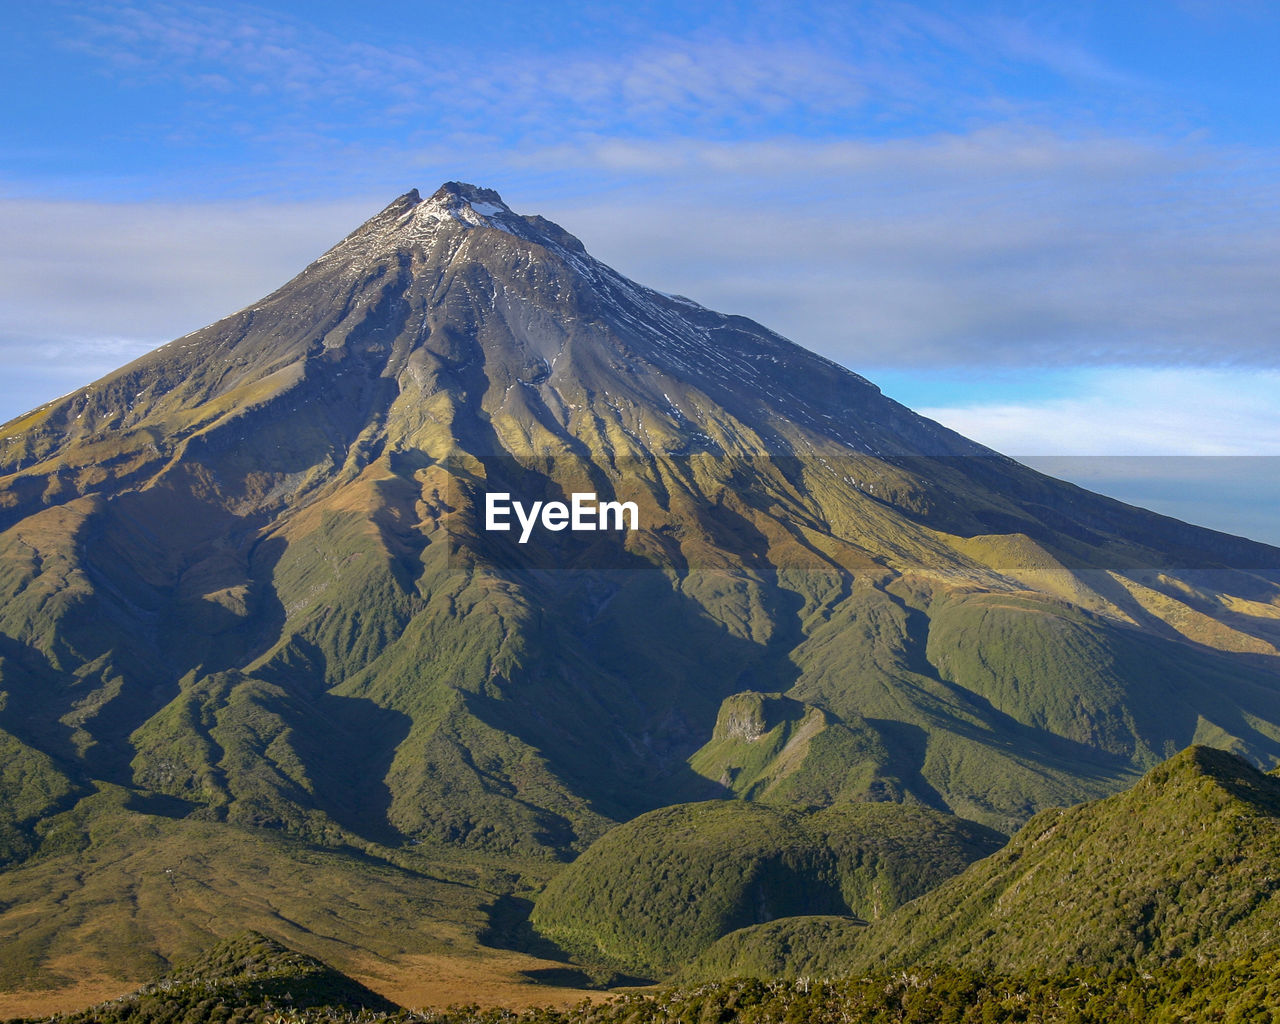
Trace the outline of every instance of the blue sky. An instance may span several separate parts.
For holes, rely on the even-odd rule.
[[[1266,2],[956,3],[307,3],[55,2],[7,7],[0,39],[0,76],[9,99],[0,115],[0,419],[16,414],[263,295],[400,192],[460,178],[497,188],[515,209],[548,215],[579,235],[594,253],[639,280],[754,319],[869,376],[896,398],[1015,456],[1074,456],[1098,487],[1157,505],[1178,493],[1180,516],[1217,522],[1210,500],[1230,495],[1231,529],[1280,541],[1276,493],[1261,457],[1280,457],[1280,96],[1272,65],[1280,46],[1280,10]],[[1257,487],[1208,485],[1175,456],[1212,457]],[[1142,474],[1108,456],[1158,456]]]

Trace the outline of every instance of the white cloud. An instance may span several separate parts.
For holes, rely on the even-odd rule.
[[[1082,373],[1078,393],[1016,403],[979,403],[921,408],[917,411],[995,449],[1013,456],[1280,456],[1280,371],[1126,368]]]
[[[1107,138],[1065,139],[1043,132],[986,132],[889,143],[666,144],[645,147],[602,140],[582,148],[578,162],[650,176],[632,195],[560,200],[544,211],[568,225],[600,256],[638,279],[758,320],[849,365],[1019,365],[1235,363],[1277,366],[1280,293],[1272,286],[1280,267],[1280,214],[1268,198],[1275,154],[1213,151],[1199,147]],[[575,161],[564,149],[529,157],[540,170]]]
[[[0,222],[6,226],[0,246],[0,346],[6,338],[40,339],[66,344],[75,339],[127,338],[165,341],[240,308],[281,284],[372,213],[374,200],[301,204],[246,202],[202,203],[97,203],[81,201],[0,200]],[[12,345],[5,345],[6,360],[16,358]]]
[[[1108,368],[1073,374],[1075,393],[1015,402],[982,402],[921,408],[917,411],[1047,474],[1184,521],[1280,546],[1280,371],[1128,368]],[[1052,382],[1061,387],[1061,375]]]
[[[377,200],[297,204],[246,202],[204,203],[101,203],[0,199],[0,366],[0,420],[5,420],[100,377],[156,346],[235,311],[277,288],[374,211]]]
[[[996,51],[1010,58],[1041,66],[1066,78],[1082,80],[1112,89],[1132,89],[1148,85],[1137,76],[1111,65],[1089,50],[1068,39],[1056,37],[1042,26],[1034,26],[1025,20],[1002,17],[987,19],[988,32],[987,40]]]

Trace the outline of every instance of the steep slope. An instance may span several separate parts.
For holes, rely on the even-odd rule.
[[[156,817],[281,832],[333,848],[562,861],[619,822],[673,802],[721,797],[822,806],[866,799],[918,801],[1010,832],[1042,808],[1116,792],[1164,755],[1197,741],[1236,750],[1260,765],[1280,758],[1280,551],[1152,515],[1034,473],[889,401],[870,383],[751,322],[638,286],[589,256],[579,241],[546,220],[514,214],[494,192],[451,182],[427,198],[408,192],[267,298],[0,428],[0,857],[11,866],[83,846],[101,796],[122,793]],[[543,502],[582,492],[636,505],[636,529],[490,531],[489,496]]]
[[[876,919],[1002,846],[1003,838],[990,829],[927,809],[890,804],[858,804],[813,811],[787,811],[743,802],[713,802],[673,806],[645,814],[608,832],[549,884],[537,900],[531,920],[540,933],[577,952],[605,957],[637,972],[667,973],[696,956],[724,934],[748,925],[801,915],[824,914]]]
[[[1280,942],[1280,904],[1275,866],[1280,860],[1280,781],[1226,752],[1196,746],[1161,764],[1126,793],[1066,810],[1046,811],[1034,818],[1003,849],[879,923],[852,944],[845,965],[857,969],[927,963],[1009,972],[1057,972],[1079,967],[1149,966],[1185,956],[1221,962],[1274,947]]]
[[[680,980],[690,983],[720,981],[724,979],[751,978],[761,980],[845,977],[860,942],[866,941],[867,922],[839,916],[805,915],[784,918],[739,929],[724,935],[695,958],[682,966],[678,974]]]

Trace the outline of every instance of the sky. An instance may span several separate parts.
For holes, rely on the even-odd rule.
[[[1270,87],[1280,46],[1280,10],[1274,3],[1224,0],[908,3],[425,2],[191,3],[138,0],[6,4],[0,49],[0,368],[0,420],[78,387],[149,349],[257,300],[402,192],[459,179],[497,189],[516,211],[546,215],[581,237],[591,252],[637,281],[752,318],[870,378],[892,397],[993,447],[1123,499],[1280,544],[1280,90]]]

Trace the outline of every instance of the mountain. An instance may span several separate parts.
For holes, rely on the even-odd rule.
[[[236,843],[251,841],[269,867],[244,881],[264,906],[288,911],[300,888],[287,869],[304,849],[326,848],[377,907],[391,905],[403,881],[439,909],[372,934],[311,906],[286,937],[341,949],[454,949],[504,897],[528,901],[562,866],[616,824],[673,803],[732,798],[790,807],[888,800],[952,812],[1010,834],[1041,809],[1117,792],[1162,758],[1194,742],[1229,748],[1264,766],[1280,756],[1280,550],[1173,521],[1042,476],[909,411],[864,379],[748,321],[637,285],[590,256],[578,239],[541,217],[517,215],[491,190],[450,182],[429,197],[406,193],[265,299],[0,428],[0,854],[0,937],[14,985],[74,950],[135,974],[224,936],[214,918],[156,896],[165,865],[141,836],[209,845],[234,876]],[[93,857],[138,874],[137,909],[93,930],[96,903],[80,871]],[[544,506],[576,495],[595,530],[567,529]],[[22,916],[33,892],[57,911],[63,927]],[[191,880],[213,878],[212,861],[192,869]]]
[[[1226,752],[1195,746],[1153,769],[1131,790],[1097,802],[1043,812],[1021,829],[1005,848],[886,919],[853,948],[856,967],[932,963],[1008,972],[1058,972],[1083,967],[1152,967],[1184,956],[1221,963],[1276,947],[1280,934],[1280,904],[1275,867],[1280,858],[1280,781]]]
[[[546,886],[536,902],[530,921],[539,933],[589,957],[602,955],[633,971],[669,974],[728,933],[753,924],[804,915],[822,914],[874,920],[929,890],[1004,844],[1004,837],[990,829],[927,809],[886,803],[860,803],[807,811],[738,801],[678,805],[649,812],[608,832]]]
[[[1129,969],[1145,977],[1162,968],[1176,974],[1188,965],[1245,963],[1265,952],[1273,959],[1280,951],[1280,904],[1275,866],[1280,857],[1280,778],[1261,772],[1229,752],[1194,746],[1156,767],[1127,792],[1067,809],[1046,810],[1031,820],[1003,848],[864,928],[844,918],[798,915],[734,931],[710,946],[684,972],[689,978],[878,975],[909,969],[957,969],[991,977],[1060,978],[1088,970],[1104,974]]]

